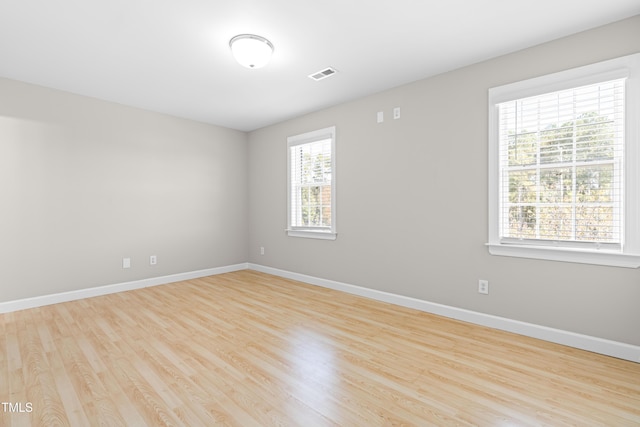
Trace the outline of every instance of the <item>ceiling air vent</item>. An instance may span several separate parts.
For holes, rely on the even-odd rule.
[[[310,74],[309,77],[310,78],[316,81],[319,81],[331,76],[338,72],[333,67],[329,67],[323,70]]]

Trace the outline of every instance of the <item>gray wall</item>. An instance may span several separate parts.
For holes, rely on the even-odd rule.
[[[250,262],[589,335],[640,345],[640,270],[489,256],[484,244],[487,239],[487,91],[490,87],[640,51],[640,16],[421,81],[246,134],[0,78],[0,302],[246,262]],[[338,238],[335,242],[286,237],[286,137],[333,125],[337,125]],[[491,295],[482,297],[476,291],[478,278],[490,280]],[[392,107],[402,107],[402,119],[391,120]],[[121,258],[132,257],[132,269],[122,270]],[[377,125],[375,112],[384,110],[387,121]],[[158,266],[148,266],[148,256],[158,255]]]
[[[246,262],[247,258],[247,137],[245,133],[140,110],[0,78],[0,302]],[[132,268],[123,270],[121,259],[126,256],[132,258]],[[158,255],[158,265],[149,267],[149,255]]]
[[[487,94],[488,88],[640,51],[640,15],[630,19],[431,78],[249,133],[249,261],[259,264],[532,323],[632,344],[640,345],[640,270],[491,256],[483,244],[487,241]],[[337,206],[338,236],[336,242],[286,237],[286,137],[332,125],[337,125]],[[477,279],[489,279],[491,293],[487,296],[477,294]],[[402,109],[402,119],[393,121],[390,114],[396,105]],[[376,111],[385,111],[385,123],[376,124]],[[265,255],[260,255],[259,246],[265,246]]]

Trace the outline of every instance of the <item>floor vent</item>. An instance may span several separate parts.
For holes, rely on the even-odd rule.
[[[309,77],[310,78],[316,81],[319,81],[331,76],[337,73],[337,72],[338,71],[331,67],[322,70],[315,73],[310,74]]]

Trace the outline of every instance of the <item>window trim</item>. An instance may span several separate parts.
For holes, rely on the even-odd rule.
[[[488,172],[488,241],[487,246],[490,254],[504,256],[633,268],[640,268],[640,166],[640,125],[637,119],[640,115],[640,53],[555,73],[489,89],[488,97],[489,129]],[[623,77],[626,77],[625,102],[625,138],[624,183],[625,193],[623,246],[621,250],[612,250],[596,247],[592,249],[554,246],[553,242],[548,245],[537,244],[533,245],[506,243],[500,241],[499,230],[499,178],[498,104],[508,101],[582,86]]]
[[[334,240],[337,238],[336,215],[336,126],[329,127],[293,136],[287,138],[287,234],[291,237],[297,237],[330,240]],[[291,153],[291,147],[314,142],[327,138],[331,138],[331,227],[322,229],[318,228],[298,227],[292,226],[292,200]]]

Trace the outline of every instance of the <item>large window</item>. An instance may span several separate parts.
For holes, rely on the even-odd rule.
[[[492,89],[489,93],[490,123],[490,187],[489,250],[494,254],[633,267],[640,266],[639,174],[638,109],[640,55],[634,55]]]
[[[335,127],[330,127],[288,138],[288,232],[289,236],[329,239],[336,239],[335,180]]]

